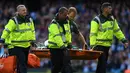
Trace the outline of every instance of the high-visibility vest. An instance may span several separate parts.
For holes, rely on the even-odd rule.
[[[10,19],[7,25],[6,25],[4,30],[3,31],[1,38],[4,39],[8,39],[9,40],[8,43],[14,46],[23,47],[25,48],[30,46],[30,41],[35,40],[35,33],[34,24],[31,18],[29,19],[30,21],[29,22],[21,23],[19,25],[18,19],[17,21],[17,17],[14,17],[14,21],[13,19]]]
[[[115,19],[113,20],[107,20],[106,22],[102,23],[99,16],[97,16],[94,18],[98,21],[92,20],[91,23],[90,38],[90,46],[94,46],[98,45],[105,46],[111,46],[113,38],[113,36],[115,36],[120,40],[124,40],[125,38],[124,34],[123,34],[118,25],[117,21]]]
[[[65,34],[63,33],[63,29],[55,19],[53,19],[51,24],[50,25],[48,29],[49,30],[48,43],[48,48],[58,48],[63,47],[61,46],[67,47],[68,44],[72,42],[71,41],[72,37],[70,36],[72,36],[71,33],[69,22],[68,20],[66,24],[63,24],[65,29]]]

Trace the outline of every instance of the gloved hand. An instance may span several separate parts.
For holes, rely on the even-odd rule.
[[[67,47],[65,47],[64,45],[59,48],[63,49],[67,49]]]
[[[31,46],[30,47],[31,50],[35,50],[36,48],[36,46],[35,41],[30,41]]]
[[[72,48],[72,44],[68,44],[67,48],[70,49]]]
[[[30,42],[31,46],[35,47],[33,46],[35,46],[35,42],[33,41]]]

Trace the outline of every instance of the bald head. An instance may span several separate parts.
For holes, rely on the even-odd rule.
[[[68,16],[70,20],[74,20],[75,17],[77,13],[77,11],[75,7],[70,7],[68,12]]]
[[[18,5],[17,8],[17,13],[22,16],[26,16],[27,14],[27,10],[25,5]]]

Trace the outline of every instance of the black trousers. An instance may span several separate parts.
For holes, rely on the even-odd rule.
[[[98,63],[96,71],[96,73],[106,73],[107,62],[109,49],[110,47],[101,46],[97,46],[93,49],[99,51],[103,51],[103,55],[102,53],[101,55],[98,59]]]
[[[60,73],[58,72],[67,73],[73,73],[72,70],[70,59],[69,51],[66,49],[50,49],[51,56],[52,68],[51,73]]]
[[[15,47],[11,49],[9,49],[9,55],[12,56],[16,56],[17,60],[17,73],[27,73],[27,67],[28,55],[30,47],[26,48],[19,47]]]

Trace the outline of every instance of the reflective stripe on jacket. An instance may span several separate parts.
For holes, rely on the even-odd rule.
[[[110,21],[111,20],[108,20],[102,23],[98,15],[97,17],[96,15],[95,19],[98,21],[92,20],[91,23],[90,38],[90,45],[93,46],[99,45],[106,46],[111,46],[113,38],[113,36],[115,36],[120,40],[126,39],[125,38],[125,37],[121,30],[120,29],[116,20],[115,19]]]
[[[17,17],[14,17],[14,21],[13,19],[10,19],[7,25],[6,25],[4,30],[3,31],[1,38],[3,39],[7,39],[10,41],[6,42],[14,46],[25,47],[25,48],[30,46],[30,41],[35,40],[35,33],[34,24],[31,18],[30,17],[30,22],[25,22],[20,24],[18,23],[19,21],[18,22]]]
[[[59,25],[58,21],[57,23],[55,19],[53,19],[51,24],[50,25],[48,29],[49,31],[48,44],[49,42],[48,47],[49,48],[58,48],[63,47],[61,46],[67,47],[68,44],[71,43],[71,32],[69,22],[69,20],[66,24],[62,24],[64,25],[65,31],[66,32],[64,35],[63,30],[63,28]]]

